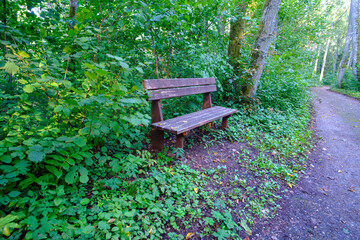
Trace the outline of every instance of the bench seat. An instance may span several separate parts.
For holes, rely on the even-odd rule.
[[[195,112],[174,118],[154,123],[151,124],[151,127],[159,130],[169,132],[177,135],[206,124],[227,116],[234,114],[236,110],[218,106],[213,107],[209,108],[196,112]]]

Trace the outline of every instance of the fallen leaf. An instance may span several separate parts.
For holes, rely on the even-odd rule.
[[[286,174],[291,177],[293,176],[293,175],[289,173]]]
[[[223,164],[225,161],[225,159],[222,159]]]
[[[298,172],[296,171],[298,170],[293,170],[294,173]]]
[[[355,128],[357,128],[356,124],[354,127]]]
[[[113,218],[112,218],[108,220],[108,223],[112,223],[116,220]]]
[[[206,176],[203,172],[202,175],[202,176]]]
[[[161,124],[162,123],[158,123],[159,127]]]
[[[174,127],[169,127],[172,129],[174,129]]]
[[[190,232],[186,235],[186,239],[189,239],[195,235],[195,234]]]
[[[224,183],[220,182],[219,184],[222,185]]]
[[[328,190],[324,188],[322,189],[326,192],[328,192]]]
[[[183,121],[183,123],[187,123],[187,121]]]
[[[250,236],[246,236],[243,240],[250,240],[249,237]]]
[[[340,170],[338,170],[338,173],[342,173],[342,171]]]
[[[290,184],[288,184],[290,188],[294,187],[291,185],[293,184],[288,183]]]
[[[153,231],[152,230],[152,226],[149,231],[150,237],[152,235]]]
[[[355,192],[355,188],[354,187],[350,187],[348,190],[348,191]]]
[[[236,199],[235,202],[236,203],[238,204],[239,203],[239,199]]]
[[[195,193],[198,193],[199,189],[198,191],[198,188],[194,188]]]

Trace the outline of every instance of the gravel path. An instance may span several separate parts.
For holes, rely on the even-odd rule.
[[[360,240],[360,101],[337,93],[331,92],[325,87],[311,89],[315,97],[314,101],[315,121],[314,128],[316,135],[320,137],[316,147],[309,155],[310,159],[309,164],[311,168],[304,177],[300,179],[292,190],[286,193],[281,203],[281,208],[275,218],[261,224],[253,232],[253,236],[249,239],[268,239],[272,240],[291,239],[315,239],[343,239]]]

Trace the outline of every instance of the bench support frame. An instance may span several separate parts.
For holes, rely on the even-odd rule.
[[[161,151],[163,149],[164,145],[164,132],[153,128],[151,130],[151,148],[157,151]],[[163,117],[160,100],[153,100],[155,101],[151,101],[151,123],[160,122],[158,121],[163,121]]]

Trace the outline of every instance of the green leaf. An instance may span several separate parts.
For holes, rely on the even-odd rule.
[[[126,216],[132,218],[135,216],[136,211],[134,208],[132,211],[126,212],[123,214]]]
[[[90,201],[90,199],[86,198],[85,198],[81,200],[80,203],[82,205],[87,205]]]
[[[66,116],[69,117],[71,113],[71,109],[69,108],[63,108],[63,111]]]
[[[85,72],[85,76],[89,78],[90,79],[96,79],[97,78],[97,74],[92,72],[87,72],[89,71]]]
[[[252,235],[252,234],[251,230],[246,223],[246,220],[245,219],[241,219],[240,224],[244,229],[248,235]]]
[[[106,222],[104,221],[102,221],[98,223],[98,229],[102,230],[106,230],[110,229],[110,225]]]
[[[119,62],[122,68],[127,69],[129,69],[129,65],[127,63],[123,62]]]
[[[71,82],[67,80],[62,80],[62,82],[66,88],[71,88],[72,86],[72,82]]]
[[[77,139],[76,137],[74,141],[73,141],[77,146],[82,147],[86,146],[86,138],[84,137],[77,137]]]
[[[24,92],[28,93],[32,93],[35,89],[35,87],[31,84],[27,84],[29,85],[25,85],[23,88]]]
[[[57,105],[54,109],[55,112],[59,112],[63,110],[63,106],[61,105]]]
[[[20,51],[19,53],[18,51],[18,55],[24,58],[27,58],[31,56],[24,51]]]
[[[58,179],[62,176],[62,171],[57,169],[56,167],[47,165],[46,167],[49,171],[50,172],[55,175]]]
[[[144,73],[143,69],[139,67],[135,67],[135,69],[137,69],[139,73],[144,74]]]
[[[96,69],[96,67],[88,63],[84,63],[85,66],[90,69]]]
[[[160,21],[163,16],[164,15],[158,15],[153,17],[149,20],[155,22]]]
[[[88,175],[88,170],[85,168],[81,166],[79,169],[79,173],[82,175]]]
[[[12,75],[14,75],[14,74],[18,73],[19,69],[19,68],[14,62],[8,61],[2,69],[5,69],[6,72]]]
[[[119,61],[124,61],[124,59],[120,57],[109,54],[107,54],[105,55],[111,58],[115,59]]]
[[[12,159],[12,157],[8,155],[5,155],[0,157],[0,161],[1,161],[8,164],[11,163]]]
[[[21,193],[18,191],[13,191],[8,194],[8,195],[13,198],[14,198],[20,195]]]
[[[33,162],[37,162],[36,163],[40,162],[45,158],[46,154],[43,152],[35,151],[31,151],[28,156],[29,160]]]
[[[105,76],[109,74],[109,73],[104,70],[100,69],[94,71],[100,76]]]
[[[62,199],[58,197],[54,199],[54,202],[55,206],[59,206],[62,202]]]
[[[66,174],[65,179],[65,181],[69,184],[73,184],[75,181],[78,175],[77,168],[72,167],[72,170]]]
[[[72,50],[71,47],[67,46],[65,47],[64,47],[63,51],[66,53],[71,53]]]
[[[118,100],[123,103],[138,104],[142,103],[141,99],[137,98],[125,98]]]
[[[128,117],[126,116],[122,118],[127,121],[132,124],[132,125],[137,126],[141,124],[142,124],[142,119],[137,118],[137,117],[132,116]]]
[[[89,179],[88,175],[81,175],[80,178],[80,182],[82,183],[86,183],[90,180]]]
[[[66,161],[68,163],[73,166],[74,164],[75,166],[75,160],[71,158],[67,158]]]

